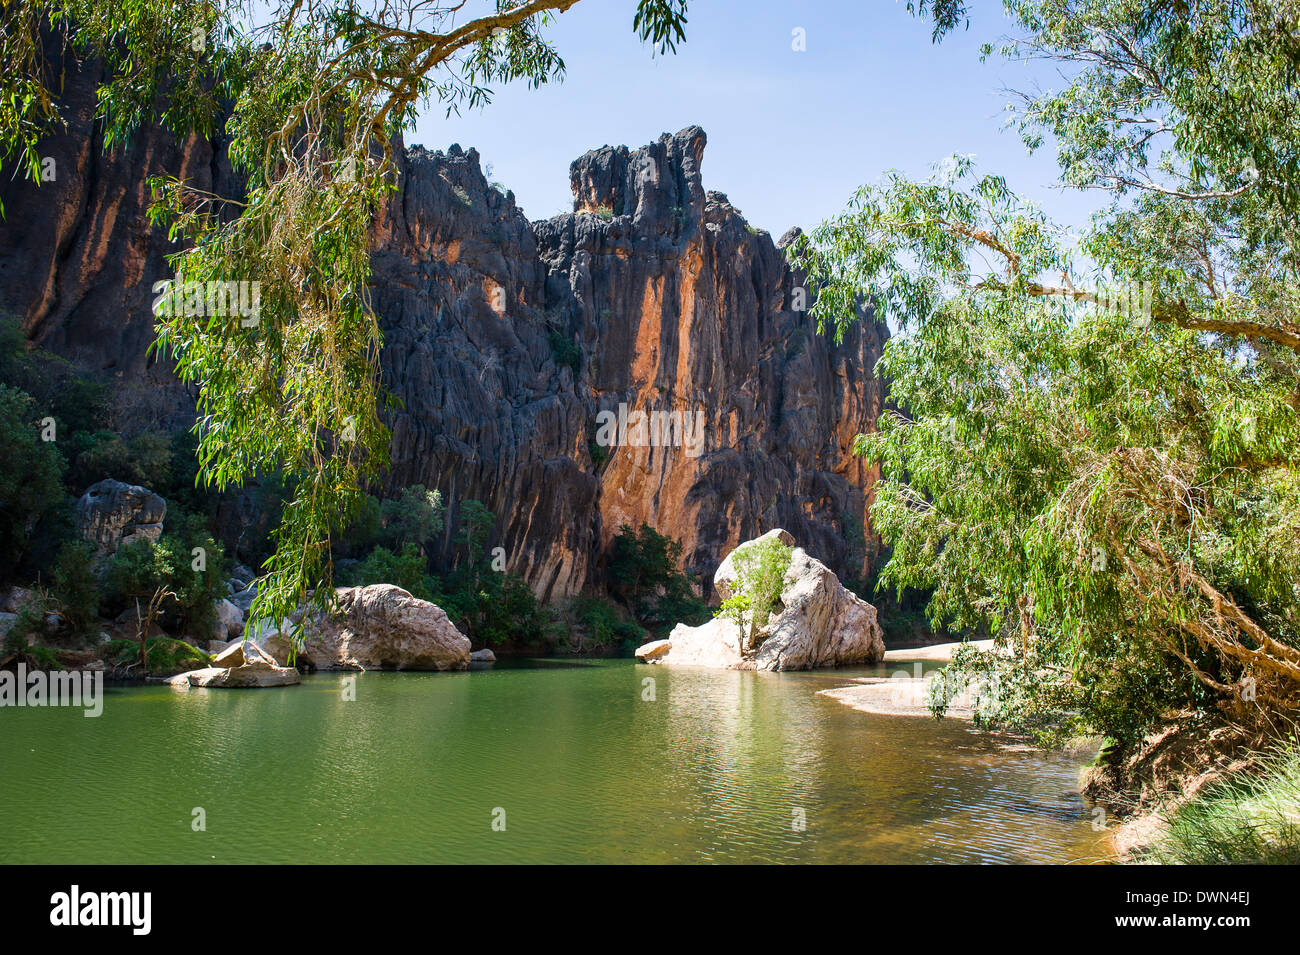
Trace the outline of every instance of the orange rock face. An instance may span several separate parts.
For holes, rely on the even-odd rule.
[[[874,429],[886,390],[872,372],[888,332],[866,318],[837,346],[795,305],[813,298],[767,233],[752,229],[721,193],[704,191],[700,174],[706,135],[695,126],[637,150],[605,147],[582,156],[570,167],[576,212],[529,224],[512,199],[486,186],[475,151],[408,152],[404,190],[383,227],[385,246],[375,263],[391,279],[376,283],[376,300],[386,319],[388,379],[407,405],[394,424],[395,482],[436,484],[447,498],[475,497],[494,509],[510,569],[523,574],[544,598],[571,594],[598,580],[602,556],[621,525],[646,523],[683,543],[686,566],[706,582],[728,550],[774,526],[785,526],[838,573],[852,578],[867,573],[876,548],[865,508],[878,474],[850,453],[855,435]],[[482,299],[484,283],[505,289],[504,316]],[[461,239],[456,261],[437,255],[457,238]]]

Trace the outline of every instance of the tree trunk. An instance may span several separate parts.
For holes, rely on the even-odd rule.
[[[146,650],[147,632],[148,628],[146,623],[141,619],[140,612],[139,601],[136,597],[137,623],[137,636],[140,647],[140,655],[139,659],[142,675],[147,676],[147,654]]]

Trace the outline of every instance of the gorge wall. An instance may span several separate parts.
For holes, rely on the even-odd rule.
[[[621,525],[646,523],[683,543],[685,566],[706,581],[730,547],[779,525],[804,547],[841,574],[864,575],[876,551],[865,508],[877,474],[849,451],[855,434],[873,429],[886,394],[872,371],[888,332],[872,321],[855,324],[840,345],[817,333],[806,312],[791,309],[799,281],[768,233],[751,228],[722,193],[704,191],[700,171],[707,137],[696,126],[637,149],[602,147],[579,158],[570,168],[574,212],[531,223],[512,197],[486,181],[475,150],[408,148],[400,161],[400,188],[376,224],[373,301],[384,322],[383,380],[402,402],[392,421],[390,489],[417,482],[440,489],[453,517],[457,501],[477,498],[498,517],[492,545],[505,547],[508,565],[546,599],[570,595],[597,581],[603,553]],[[176,429],[192,420],[193,402],[164,366],[150,360],[152,283],[169,277],[166,237],[146,224],[147,175],[166,172],[191,178],[202,188],[230,196],[240,187],[224,159],[223,144],[147,130],[129,149],[107,157],[92,122],[93,76],[78,74],[65,92],[70,128],[47,142],[58,176],[38,187],[5,171],[0,191],[7,218],[0,226],[0,309],[19,317],[31,340],[114,379],[120,430]],[[675,411],[703,424],[698,446],[601,446],[596,440],[599,413]],[[450,560],[455,525],[448,520],[442,556]]]

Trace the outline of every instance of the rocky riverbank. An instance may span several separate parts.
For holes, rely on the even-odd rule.
[[[92,621],[74,628],[64,613],[43,611],[43,595],[31,589],[11,588],[0,599],[0,637],[11,648],[0,657],[0,666],[19,654],[49,668],[104,671],[124,677],[179,675],[178,686],[270,686],[297,683],[297,671],[289,672],[289,662],[309,669],[463,669],[469,666],[472,645],[440,608],[391,584],[339,589],[332,614],[296,615],[291,624],[301,627],[303,644],[296,655],[288,632],[260,629],[252,635],[260,646],[244,642],[245,620],[257,592],[252,573],[237,565],[207,614],[200,615],[204,630],[170,634],[162,630],[161,585],[143,608],[139,599],[116,619]],[[89,488],[75,508],[77,533],[91,550],[86,572],[91,578],[123,573],[110,559],[142,542],[157,543],[168,511],[165,500],[145,488],[106,480]],[[23,629],[18,645],[7,636],[21,622]],[[194,555],[195,566],[207,555]]]

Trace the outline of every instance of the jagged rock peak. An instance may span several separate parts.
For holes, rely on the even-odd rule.
[[[629,215],[638,227],[658,218],[686,216],[688,210],[700,212],[706,199],[701,182],[700,167],[707,138],[703,129],[693,125],[671,135],[666,133],[649,145],[633,150],[625,146],[605,146],[585,153],[570,165],[570,177],[575,212],[610,213],[616,216]]]

